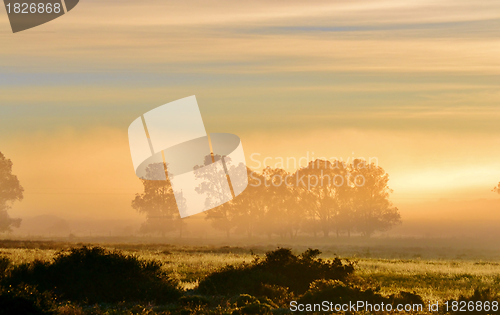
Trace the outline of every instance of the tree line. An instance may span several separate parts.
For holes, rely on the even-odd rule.
[[[245,167],[248,178],[248,187],[231,201],[205,212],[205,217],[215,229],[222,231],[229,237],[234,234],[244,234],[248,236],[261,235],[295,238],[300,234],[328,237],[330,235],[350,235],[355,233],[365,236],[370,236],[379,231],[385,231],[402,222],[399,210],[388,200],[392,190],[388,187],[389,176],[380,166],[358,159],[350,163],[318,159],[292,173],[280,168],[266,168],[259,172]],[[165,233],[173,231],[182,231],[183,227],[174,198],[174,193],[169,181],[151,181],[143,180],[144,192],[136,195],[131,205],[134,209],[147,214],[147,219],[140,230],[146,233]],[[204,189],[213,189],[216,183],[209,182],[211,177],[204,173],[200,167],[195,167],[200,170],[198,177],[204,179],[198,188],[201,194]],[[151,165],[151,172],[155,166],[169,168],[165,165]],[[205,164],[212,162],[209,158]]]
[[[229,237],[235,233],[250,236],[257,234],[271,236],[275,235],[293,238],[300,234],[321,235],[325,236],[357,233],[368,237],[379,231],[385,231],[402,222],[399,210],[390,202],[389,197],[392,190],[388,187],[389,175],[380,167],[359,159],[350,163],[318,159],[292,173],[280,168],[266,168],[258,172],[245,167],[249,183],[247,188],[238,196],[229,202],[205,212],[205,219],[209,221],[213,227],[224,232]],[[142,180],[144,191],[136,195],[132,202],[133,209],[146,214],[147,219],[141,228],[141,233],[166,233],[176,231],[182,234],[186,224],[180,217],[173,190],[168,179],[166,181]],[[12,172],[13,163],[0,152],[0,232],[9,232],[14,227],[19,227],[22,219],[9,217],[8,211],[15,201],[22,201],[24,190],[17,177]],[[168,165],[152,164],[147,169],[152,173],[166,169]],[[500,195],[500,182],[492,191]],[[198,166],[200,179],[204,177],[203,168]],[[200,192],[209,187],[214,184],[210,185],[199,185]],[[206,158],[204,165],[214,162],[213,158]]]
[[[260,172],[244,167],[248,177],[248,187],[238,196],[227,203],[205,212],[205,217],[215,229],[221,230],[229,237],[234,233],[243,233],[250,237],[257,234],[295,238],[299,233],[328,236],[333,232],[337,234],[345,233],[349,235],[356,232],[368,236],[378,231],[383,231],[401,222],[399,212],[389,200],[388,176],[383,169],[373,164],[367,165],[363,160],[356,160],[351,164],[335,161],[317,160],[293,173],[277,168],[266,168]],[[142,180],[144,191],[136,195],[131,204],[135,210],[145,213],[147,218],[140,231],[146,233],[165,233],[177,231],[182,235],[186,223],[181,219],[173,190],[169,180],[164,181],[152,180]],[[11,231],[11,227],[19,227],[22,219],[12,218],[7,214],[14,201],[22,201],[24,190],[17,177],[12,172],[13,163],[0,152],[0,232]],[[198,188],[201,194],[205,190],[214,190],[216,184],[205,179]],[[198,177],[207,179],[211,177],[201,165],[194,168]],[[153,173],[163,170],[167,165],[151,164],[147,171]],[[205,157],[204,165],[208,165],[215,160],[211,157]]]

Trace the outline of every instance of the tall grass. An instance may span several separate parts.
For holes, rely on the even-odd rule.
[[[475,288],[490,288],[500,293],[500,266],[499,262],[492,261],[488,262],[479,260],[478,261],[464,260],[423,260],[419,259],[411,260],[376,259],[359,259],[358,264],[358,276],[366,279],[370,279],[380,284],[383,292],[388,293],[395,293],[401,290],[408,290],[415,291],[427,300],[441,300],[457,298],[461,295],[473,294]]]
[[[389,248],[384,252],[368,252],[364,255],[359,252],[349,259],[357,261],[355,274],[364,281],[380,287],[380,294],[386,295],[397,294],[401,291],[415,292],[422,297],[424,301],[444,301],[450,299],[458,299],[461,295],[472,296],[475,289],[489,289],[493,292],[500,292],[500,260],[493,259],[487,260],[475,259],[471,255],[464,259],[424,259],[420,258],[408,259],[381,259],[375,257],[398,257],[398,252]],[[109,250],[119,249],[124,255],[133,255],[145,260],[158,260],[163,263],[161,269],[180,282],[184,289],[195,289],[200,281],[212,273],[228,265],[240,266],[244,264],[250,264],[256,256],[252,252],[257,252],[262,257],[267,248],[244,247],[178,246],[159,244],[142,245],[126,244],[108,245],[103,246]],[[53,262],[60,251],[66,252],[69,244],[56,244],[44,246],[40,250],[33,245],[17,248],[13,246],[0,248],[0,256],[7,257],[11,264],[8,268],[35,261]],[[331,250],[319,256],[324,259],[332,259],[336,257]],[[297,254],[302,249],[293,251]]]

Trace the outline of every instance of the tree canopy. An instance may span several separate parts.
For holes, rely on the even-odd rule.
[[[141,227],[141,232],[146,233],[159,233],[163,235],[168,232],[179,230],[182,234],[182,225],[174,193],[169,179],[165,180],[142,180],[144,190],[142,193],[138,193],[132,201],[132,208],[147,215],[147,220]],[[162,172],[167,166],[162,163],[155,163],[148,166],[146,170],[146,174],[153,173],[157,173],[160,167]]]
[[[12,168],[13,164],[11,160],[6,158],[0,151],[0,232],[11,231],[11,227],[19,227],[22,219],[17,219],[11,218],[8,214],[8,210],[11,209],[12,205],[15,201],[21,201],[23,198],[23,194],[24,190],[16,176],[12,174]]]
[[[365,236],[370,236],[377,232],[385,231],[402,222],[399,211],[389,200],[392,190],[388,187],[389,176],[384,169],[374,164],[368,164],[362,160],[355,160],[350,164],[337,161],[316,160],[292,173],[280,168],[266,168],[259,173],[246,167],[248,178],[248,186],[242,193],[231,200],[205,212],[206,218],[214,228],[223,231],[229,238],[232,233],[246,234],[249,238],[255,234],[293,238],[300,234],[319,235],[327,237],[333,232],[338,236],[344,234],[350,236],[352,232]],[[148,213],[148,219],[161,213],[167,221],[158,222],[166,227],[171,225],[179,215],[172,190],[168,181],[143,181],[146,192],[137,195],[132,204],[136,210]],[[223,177],[209,173],[201,166],[196,166],[195,173],[202,181],[197,189],[198,192],[207,194],[206,204],[219,204],[221,183],[216,181]],[[207,158],[206,164],[221,158],[218,156]]]

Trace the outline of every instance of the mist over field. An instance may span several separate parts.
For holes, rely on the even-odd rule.
[[[332,0],[243,1],[225,0],[153,1],[109,1],[85,0],[62,17],[13,35],[5,12],[0,8],[0,315],[137,315],[356,314],[500,314],[500,88],[500,1]],[[164,157],[168,148],[155,148],[145,115],[159,106],[194,95],[197,132],[206,136],[223,132],[239,136],[241,153],[232,165],[227,153],[217,153],[210,138],[203,153],[175,157],[190,166],[180,172]],[[171,112],[160,127],[171,132],[164,140],[174,142],[187,120]],[[140,129],[142,154],[149,157],[138,165],[127,129],[136,122]],[[187,171],[194,180],[188,190],[174,190],[175,181]],[[190,197],[198,200],[198,209],[211,209],[185,218]],[[346,306],[360,302],[371,308],[347,311]]]

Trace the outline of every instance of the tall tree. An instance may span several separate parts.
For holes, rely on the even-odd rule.
[[[309,210],[309,226],[319,228],[323,234],[324,237],[328,237],[330,232],[336,229],[338,224],[340,192],[342,183],[338,183],[345,177],[346,168],[339,168],[336,164],[326,160],[318,159],[310,162],[307,166],[297,170],[293,177],[298,187],[307,191],[303,196],[302,201]]]
[[[268,235],[272,233],[279,235],[283,238],[288,235],[292,238],[297,236],[303,222],[306,217],[306,213],[300,203],[300,192],[304,191],[295,184],[291,173],[279,168],[272,168],[268,167],[263,170],[263,175],[265,179],[266,188],[265,198],[261,198],[267,205],[261,226],[266,227]]]
[[[346,232],[349,238],[352,231],[354,231],[356,223],[355,212],[355,206],[354,184],[348,179],[351,177],[352,169],[352,165],[341,161],[335,160],[330,163],[332,170],[331,174],[332,178],[331,185],[335,186],[335,205],[336,213],[335,220],[333,227],[338,238],[341,232]]]
[[[228,177],[224,168],[222,167],[207,167],[218,161],[225,163],[222,159],[222,156],[212,154],[205,156],[203,165],[198,165],[194,167],[194,171],[195,177],[201,181],[196,188],[197,193],[206,195],[205,206],[211,210],[207,211],[205,219],[211,221],[211,225],[216,229],[224,231],[228,239],[235,227],[234,219],[235,215],[234,208],[234,199],[224,203],[227,197],[227,193],[226,189],[228,184]],[[230,164],[230,160],[227,156],[225,160]],[[224,164],[226,168],[229,165]]]
[[[239,195],[234,198],[231,203],[232,206],[230,210],[233,214],[233,223],[235,228],[235,232],[246,234],[248,238],[252,237],[255,232],[263,232],[263,217],[268,205],[266,188],[263,181],[264,177],[260,174],[251,170],[245,166],[244,169],[247,172],[248,184],[245,190]]]
[[[355,210],[354,217],[355,215],[356,228],[358,232],[365,236],[370,236],[379,231],[385,231],[389,229],[393,226],[401,223],[401,217],[398,208],[394,207],[389,198],[392,191],[388,186],[389,176],[384,169],[374,164],[366,164],[366,161],[360,160],[354,160],[352,167],[352,181],[354,184],[354,192],[353,199]]]
[[[146,233],[159,233],[163,236],[166,233],[178,230],[180,231],[180,236],[182,236],[182,228],[185,223],[181,220],[176,200],[169,178],[166,180],[145,180],[141,179],[144,189],[143,193],[138,193],[132,201],[132,208],[141,213],[145,213],[147,217],[146,221],[141,227],[141,232]],[[146,178],[151,174],[156,174],[164,170],[166,166],[162,163],[156,163],[148,166],[146,170]]]
[[[8,211],[12,206],[15,201],[21,201],[23,198],[23,194],[24,190],[16,176],[12,174],[12,167],[13,163],[0,152],[0,232],[11,231],[11,227],[19,227],[22,219],[16,218],[12,218],[8,215]]]
[[[497,187],[494,187],[493,192],[498,192],[496,193],[500,194],[500,181]]]

